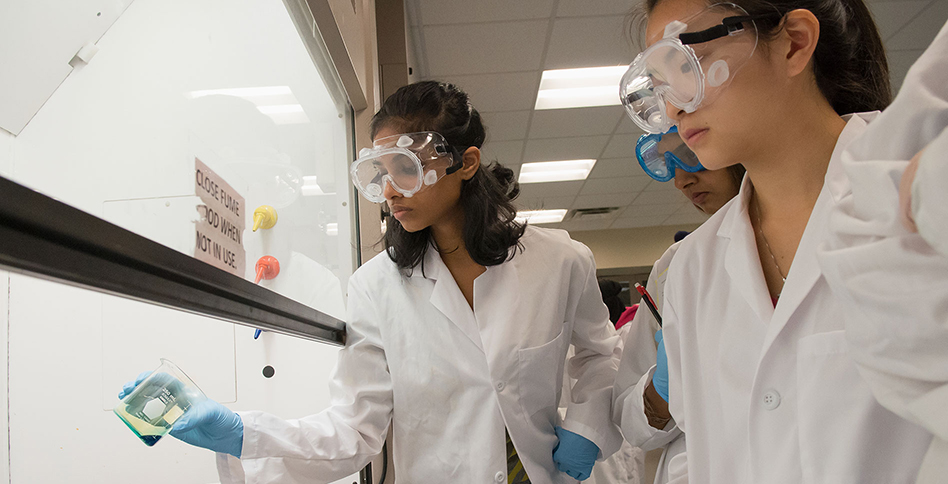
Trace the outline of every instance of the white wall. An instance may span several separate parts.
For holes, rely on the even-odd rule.
[[[282,167],[294,167],[301,176],[316,176],[327,196],[299,197],[279,207],[280,221],[275,229],[254,234],[245,230],[248,269],[263,253],[279,253],[286,274],[314,285],[311,268],[339,292],[353,268],[350,223],[345,120],[341,118],[279,0],[136,0],[97,43],[100,50],[90,64],[75,69],[16,139],[0,131],[0,173],[88,212],[147,234],[170,246],[187,252],[193,220],[146,210],[154,200],[177,200],[192,193],[193,155],[204,152],[208,164],[245,195],[250,208],[277,200],[267,184]],[[308,415],[328,406],[328,380],[337,348],[266,332],[256,341],[251,329],[15,274],[9,277],[9,301],[6,273],[0,272],[0,353],[9,349],[9,457],[0,443],[0,482],[27,483],[165,483],[206,484],[218,481],[211,453],[167,438],[150,448],[141,443],[111,411],[122,382],[158,365],[158,356],[167,356],[181,366],[212,397],[236,409],[263,409],[287,418]],[[277,124],[247,100],[222,95],[191,100],[185,94],[196,90],[290,85],[295,99],[304,108],[309,124]],[[310,305],[322,295],[296,290],[306,284],[277,284],[278,280],[266,284]],[[129,213],[147,213],[150,218],[137,226]],[[327,235],[324,224],[338,222],[338,236]],[[276,368],[272,379],[261,375],[265,364]],[[0,416],[0,439],[6,438],[6,419]],[[306,256],[295,270],[290,254]],[[7,362],[6,354],[0,354],[0,371]],[[263,169],[260,179],[247,174]],[[8,393],[0,386],[0,404]]]
[[[0,270],[0,409],[8,409],[7,392],[8,381],[7,374],[8,336],[9,292],[9,282],[10,274],[6,271]],[[0,483],[9,483],[9,451],[8,446],[0,445]],[[8,435],[8,419],[0,414],[0,440]]]
[[[13,170],[13,149],[15,138],[12,134],[0,128],[0,176],[10,177]]]
[[[9,296],[9,275],[7,271],[0,270],[0,409],[8,409],[7,394],[7,362],[8,346],[7,342],[8,330]],[[15,136],[0,128],[0,176],[9,177],[13,170],[13,161]],[[0,441],[0,483],[9,483],[9,455],[8,446],[4,446]],[[8,435],[8,420],[0,413],[0,440]]]
[[[619,229],[592,231],[570,231],[571,237],[587,245],[593,253],[598,269],[650,266],[659,259],[668,247],[674,243],[674,235],[678,230],[692,231],[697,228],[698,224],[646,227],[627,229]]]

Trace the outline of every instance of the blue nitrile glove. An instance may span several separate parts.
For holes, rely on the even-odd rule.
[[[149,370],[141,373],[137,376],[135,380],[127,382],[123,385],[122,390],[119,392],[118,397],[120,399],[124,399],[128,395],[143,381],[153,372]]]
[[[666,352],[661,329],[654,336],[655,340],[658,344],[657,353],[656,369],[652,377],[652,384],[658,394],[667,402],[668,400],[668,365]]]
[[[175,422],[170,432],[172,436],[192,445],[227,454],[240,458],[243,440],[243,423],[238,415],[218,402],[208,399],[197,404],[191,408]]]
[[[594,464],[599,455],[600,450],[596,444],[582,436],[559,427],[555,427],[555,432],[559,442],[553,450],[553,459],[560,471],[580,481],[587,479],[590,475]]]
[[[243,437],[243,425],[239,416],[216,401],[206,400],[193,406],[173,424],[170,434],[178,439],[190,444],[217,452],[228,453],[240,459]],[[118,395],[118,399],[123,399],[129,394],[150,375],[153,371],[146,371],[139,374],[134,381],[126,382]]]

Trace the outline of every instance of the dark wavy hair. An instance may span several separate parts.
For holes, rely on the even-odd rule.
[[[818,19],[820,26],[819,39],[813,55],[813,70],[816,82],[822,94],[838,115],[885,109],[891,102],[892,96],[888,65],[881,37],[871,14],[864,0],[725,0],[743,8],[750,15],[775,14],[754,21],[763,46],[779,32],[783,25],[783,16],[792,10],[801,9],[809,10]],[[632,12],[629,17],[631,30],[640,29],[644,24],[645,16],[664,0],[643,0],[644,11]],[[711,0],[708,4],[719,3]]]
[[[627,309],[619,296],[622,292],[622,288],[621,284],[613,280],[601,279],[598,282],[603,301],[608,309],[610,321],[615,325],[623,313]]]
[[[370,133],[373,139],[384,126],[402,132],[434,131],[439,133],[462,155],[470,147],[481,148],[486,138],[486,129],[477,110],[473,108],[466,93],[454,85],[436,81],[422,81],[402,87],[386,99],[380,110],[371,120]],[[519,186],[512,170],[494,162],[488,166],[483,164],[471,179],[462,182],[460,202],[465,218],[463,230],[463,238],[466,249],[476,263],[485,266],[497,265],[513,258],[516,253],[513,247],[521,248],[519,241],[525,230],[525,225],[515,221],[516,209],[512,202],[519,194]],[[383,239],[386,252],[399,268],[409,272],[422,263],[429,246],[435,245],[429,228],[410,233],[393,217],[386,215],[387,229]],[[436,248],[441,251],[453,248]]]

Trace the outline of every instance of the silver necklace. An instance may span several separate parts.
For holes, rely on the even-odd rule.
[[[770,256],[776,269],[781,277],[782,281],[781,291],[777,295],[778,299],[786,280],[786,279],[776,259],[762,230],[761,218],[759,204],[759,198],[755,205],[755,213],[757,221],[757,233],[763,241],[766,249]]]

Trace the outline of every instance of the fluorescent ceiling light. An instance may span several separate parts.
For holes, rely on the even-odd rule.
[[[338,235],[338,223],[327,223],[326,226],[326,234],[330,236],[334,236]]]
[[[533,183],[584,180],[588,175],[596,163],[596,159],[582,159],[578,160],[572,160],[528,163],[522,164],[519,177],[519,183]]]
[[[523,223],[537,224],[556,223],[561,222],[567,213],[568,209],[555,209],[551,210],[519,211],[517,211],[516,221]]]
[[[619,97],[619,83],[623,74],[627,71],[627,66],[607,66],[602,67],[571,69],[548,70],[543,72],[535,107],[536,110],[617,105],[621,104]]]

